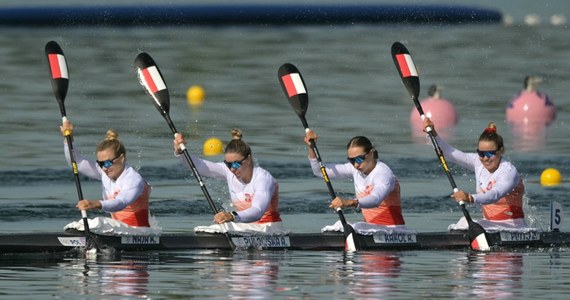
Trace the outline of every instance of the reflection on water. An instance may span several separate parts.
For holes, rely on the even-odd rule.
[[[132,260],[126,260],[100,270],[100,285],[104,294],[107,293],[125,296],[145,296],[148,290],[147,288],[149,281],[148,266],[143,262]]]
[[[231,298],[236,299],[265,299],[271,297],[275,291],[284,290],[277,288],[276,283],[278,277],[279,265],[279,261],[271,260],[260,255],[256,255],[251,252],[246,255],[241,254],[234,258],[233,264],[227,266],[229,270],[220,274],[222,275],[221,281],[226,281],[229,287]]]
[[[58,264],[62,269],[71,271],[75,280],[69,282],[70,286],[68,288],[75,291],[79,295],[93,295],[130,296],[143,297],[147,295],[148,290],[149,278],[148,265],[153,263],[158,256],[153,254],[145,255],[116,255],[112,257],[104,256],[98,256],[93,258],[69,259],[63,261]]]
[[[45,254],[0,256],[0,290],[4,295],[26,298],[32,295],[39,299],[65,295],[70,298],[104,298],[113,299],[136,298],[163,299],[175,298],[258,299],[365,299],[408,298],[504,299],[541,297],[541,291],[547,291],[552,295],[567,295],[565,284],[570,276],[567,266],[570,258],[567,251],[537,252],[499,252],[485,253],[446,251],[366,251],[348,254],[338,251],[180,251],[149,253],[120,253],[110,256],[100,255],[95,258],[78,258],[71,255],[49,255]]]
[[[338,290],[331,288],[335,293],[335,298],[352,297],[359,299],[373,299],[382,298],[392,294],[397,294],[397,284],[402,265],[399,252],[374,252],[343,253],[338,255],[329,255],[325,261],[330,275],[330,283],[342,288]]]
[[[544,123],[524,123],[510,123],[511,127],[511,131],[514,137],[513,146],[516,151],[530,152],[544,149],[546,141],[546,135],[547,125]]]
[[[356,264],[358,266],[355,270],[354,275],[358,280],[355,280],[351,289],[352,294],[359,298],[371,299],[393,294],[397,291],[396,279],[400,276],[402,262],[398,253],[390,252],[366,252],[359,255]]]
[[[453,276],[458,279],[464,279],[471,284],[454,286],[454,296],[461,298],[466,298],[475,296],[479,299],[510,299],[520,297],[521,289],[523,288],[522,277],[524,273],[524,261],[523,253],[513,252],[493,252],[489,253],[469,252],[466,256],[461,258],[461,262],[456,264],[457,269],[454,272]]]

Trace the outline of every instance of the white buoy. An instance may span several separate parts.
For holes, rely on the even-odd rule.
[[[540,24],[541,22],[541,17],[537,14],[529,14],[524,17],[524,23],[529,26],[536,26]]]
[[[514,23],[514,19],[511,15],[505,14],[502,18],[502,23],[506,26],[512,26]]]
[[[566,25],[567,21],[566,17],[563,15],[559,14],[555,14],[550,17],[550,21],[551,25],[556,26],[562,26]]]

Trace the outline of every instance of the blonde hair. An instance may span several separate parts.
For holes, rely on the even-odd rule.
[[[113,150],[115,156],[117,156],[121,154],[125,154],[126,156],[126,150],[124,145],[122,141],[118,139],[119,136],[117,132],[112,129],[109,129],[106,133],[105,139],[100,143],[97,146],[97,152],[102,151],[109,149]]]
[[[245,142],[242,139],[243,135],[241,130],[234,127],[231,131],[232,139],[226,146],[224,153],[236,153],[240,154],[244,157],[246,157],[251,154],[251,149],[249,145]]]
[[[231,132],[232,140],[241,140],[243,136],[242,132],[241,130],[236,128],[232,128]]]

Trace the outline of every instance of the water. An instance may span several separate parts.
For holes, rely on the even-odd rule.
[[[171,116],[178,129],[189,135],[189,151],[200,154],[203,141],[214,135],[226,143],[231,127],[241,127],[259,163],[273,173],[280,183],[280,206],[287,226],[297,232],[313,232],[336,221],[336,215],[327,208],[328,194],[323,180],[312,176],[307,162],[301,122],[289,106],[277,80],[277,68],[287,61],[295,64],[301,71],[309,88],[310,102],[306,120],[319,135],[319,149],[325,161],[345,161],[345,144],[352,135],[368,135],[377,146],[382,160],[391,166],[401,183],[404,214],[409,227],[426,231],[441,231],[462,216],[455,203],[448,198],[451,190],[428,141],[414,138],[408,119],[413,107],[390,58],[390,45],[397,40],[406,43],[419,69],[423,98],[429,85],[436,83],[444,86],[443,96],[454,103],[461,119],[449,136],[453,145],[464,150],[474,149],[477,136],[490,120],[497,123],[506,140],[507,154],[526,179],[526,214],[531,225],[547,229],[549,201],[559,201],[567,212],[568,183],[549,189],[538,184],[541,171],[554,166],[564,175],[569,173],[567,129],[569,124],[567,27],[544,24],[533,28],[519,24],[513,26],[379,26],[193,27],[123,28],[111,27],[1,28],[0,53],[3,62],[0,77],[0,147],[0,227],[4,233],[58,231],[68,222],[81,218],[74,206],[77,196],[71,171],[64,162],[59,110],[51,90],[43,49],[48,40],[57,40],[66,54],[71,80],[66,102],[67,114],[76,126],[74,146],[87,156],[94,156],[95,147],[109,127],[117,130],[128,147],[128,159],[153,186],[151,209],[167,232],[184,232],[198,225],[209,224],[212,215],[195,180],[172,156],[172,137],[169,128],[137,82],[132,61],[141,50],[151,54],[161,69],[171,93]],[[570,280],[567,249],[480,254],[458,251],[364,252],[347,257],[337,252],[197,252],[137,253],[91,259],[75,255],[8,255],[0,257],[0,294],[9,298],[221,298],[468,298],[559,298],[569,290],[562,284]],[[504,119],[505,103],[521,89],[524,76],[535,73],[545,78],[539,89],[548,93],[558,109],[557,120],[540,134],[520,137]],[[186,89],[195,83],[204,86],[208,96],[201,110],[192,110],[185,102]],[[206,179],[207,188],[219,207],[228,206],[225,183]],[[81,177],[83,192],[87,199],[100,198],[100,183]],[[472,175],[454,166],[452,172],[459,187],[473,190]],[[338,194],[353,194],[351,181],[332,181]],[[359,214],[346,210],[348,221],[360,221]],[[523,9],[518,5],[511,15],[523,16]],[[478,208],[468,207],[474,217],[480,217]],[[544,11],[565,11],[561,10],[545,4]]]
[[[559,252],[529,253],[510,252],[476,253],[437,251],[405,252],[362,252],[352,256],[337,252],[312,252],[302,251],[280,252],[249,252],[223,253],[207,251],[191,251],[187,252],[131,253],[109,259],[104,258],[88,259],[73,257],[34,256],[0,257],[0,285],[3,294],[12,298],[42,298],[53,297],[67,299],[115,299],[138,298],[161,299],[181,298],[294,299],[400,299],[421,298],[440,299],[444,298],[511,299],[523,298],[559,299],[567,294],[568,269],[564,266],[569,263],[568,255]],[[27,288],[20,288],[24,282]]]

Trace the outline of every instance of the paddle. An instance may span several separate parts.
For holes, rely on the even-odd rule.
[[[417,110],[423,120],[425,116],[423,109],[418,99],[420,88],[419,76],[411,56],[407,48],[401,43],[397,42],[392,45],[391,52],[393,60],[403,82],[416,107]],[[483,227],[479,224],[473,221],[462,200],[459,204],[468,223],[468,233],[471,243],[472,250],[490,251],[487,234]],[[456,185],[451,173],[449,169],[442,151],[433,133],[432,128],[428,127],[426,129],[434,148],[435,152],[438,157],[450,183],[454,192],[459,190]]]
[[[149,54],[142,52],[135,59],[135,64],[139,81],[147,93],[152,99],[154,105],[166,121],[172,132],[176,136],[178,132],[169,115],[170,103],[170,98],[168,89],[161,73],[157,65]],[[184,157],[190,166],[193,173],[198,182],[207,201],[214,214],[219,212],[212,199],[185,145],[182,143],[180,146],[183,152]],[[227,231],[224,233],[233,249],[236,248]]]
[[[50,70],[52,87],[56,99],[59,105],[63,124],[67,120],[64,102],[67,92],[69,81],[69,77],[66,60],[62,50],[58,44],[54,41],[50,41],[45,45],[45,50]],[[72,140],[71,131],[65,131],[64,133],[69,151],[78,197],[79,201],[84,200],[74,152]],[[91,237],[86,211],[81,209],[81,213],[86,237],[92,241],[97,249],[98,247],[94,238]]]
[[[278,78],[285,94],[288,99],[291,106],[299,117],[307,133],[310,130],[305,116],[308,106],[308,93],[303,79],[298,69],[294,65],[287,63],[281,66],[278,71]],[[358,237],[352,226],[348,224],[340,207],[336,209],[336,211],[343,226],[345,239],[345,251],[355,251],[360,250],[362,244],[358,241]],[[331,199],[334,200],[336,196],[324,166],[315,141],[311,138],[310,142],[318,161],[323,178],[327,186]]]

